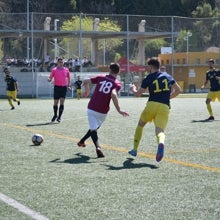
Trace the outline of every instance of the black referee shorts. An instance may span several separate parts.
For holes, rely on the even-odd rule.
[[[56,99],[65,98],[66,96],[67,90],[67,86],[54,86],[54,99]]]

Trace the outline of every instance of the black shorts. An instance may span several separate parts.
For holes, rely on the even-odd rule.
[[[66,96],[67,90],[67,86],[54,86],[54,99],[56,99],[65,98]]]

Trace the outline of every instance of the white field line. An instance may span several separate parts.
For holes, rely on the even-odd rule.
[[[1,200],[5,203],[12,207],[13,207],[17,209],[21,212],[32,218],[36,220],[49,220],[49,219],[36,212],[25,206],[13,199],[5,195],[0,192],[0,200]]]

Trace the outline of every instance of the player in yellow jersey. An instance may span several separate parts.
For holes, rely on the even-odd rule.
[[[137,90],[135,85],[131,85],[131,90],[136,97],[140,96],[148,90],[149,92],[149,98],[147,104],[145,108],[142,112],[137,126],[135,132],[133,145],[133,149],[127,152],[133,156],[136,156],[140,141],[142,137],[143,129],[146,124],[153,121],[155,126],[155,133],[157,138],[158,144],[158,148],[156,156],[156,160],[157,162],[161,161],[164,155],[164,146],[165,136],[164,131],[166,127],[168,121],[170,105],[170,100],[178,95],[181,91],[180,87],[177,83],[172,76],[165,72],[161,72],[159,69],[160,65],[159,59],[153,58],[148,61],[148,67],[150,74],[146,76],[143,80],[140,88]]]
[[[204,83],[201,87],[201,89],[204,89],[207,85],[209,81],[210,83],[210,90],[207,95],[206,99],[206,103],[207,109],[209,113],[210,117],[206,119],[206,121],[210,121],[214,120],[214,117],[211,105],[211,100],[213,103],[216,99],[217,98],[220,102],[220,72],[214,67],[215,63],[213,59],[209,59],[208,63],[209,65],[209,69],[206,73],[206,79]]]
[[[81,98],[82,90],[82,86],[83,82],[80,78],[80,76],[77,76],[77,79],[74,83],[74,85],[76,89],[77,99],[79,100]]]
[[[5,77],[6,87],[6,93],[8,100],[10,107],[11,105],[11,110],[14,110],[15,108],[12,101],[17,102],[18,105],[20,105],[20,101],[17,97],[17,92],[19,91],[18,87],[18,83],[16,79],[12,76],[10,74],[9,68],[4,68]]]

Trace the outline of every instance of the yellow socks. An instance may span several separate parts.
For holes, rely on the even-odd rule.
[[[13,99],[8,99],[8,101],[11,107],[13,107],[12,100]]]
[[[133,150],[137,150],[141,139],[142,138],[143,128],[144,127],[137,126],[135,132],[134,139],[134,143],[132,144],[134,144],[133,148],[135,149]]]
[[[208,104],[207,105],[207,109],[211,117],[212,116],[213,116],[212,108],[210,103]]]

